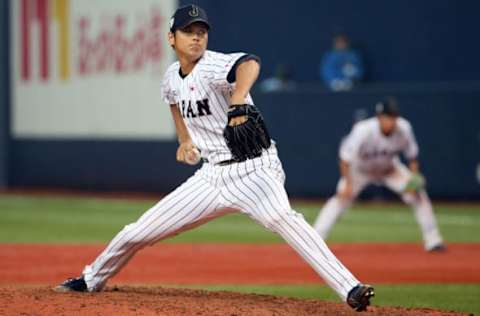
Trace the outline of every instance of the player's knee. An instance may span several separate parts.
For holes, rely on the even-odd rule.
[[[268,228],[273,231],[277,231],[279,227],[280,228],[288,224],[289,221],[294,219],[295,218],[303,218],[303,215],[295,211],[292,210],[288,211],[283,211],[277,212],[269,216],[264,219],[264,225]]]
[[[407,192],[402,194],[402,199],[407,205],[412,206],[416,205],[419,201],[419,199],[416,193],[411,192]]]
[[[342,194],[337,193],[334,198],[336,199],[338,204],[340,205],[338,206],[345,209],[352,205],[353,201],[354,201],[354,197],[342,195]]]
[[[273,215],[266,218],[263,221],[264,226],[270,230],[275,232],[276,230],[277,232],[277,228],[280,227],[283,222],[283,220],[281,216],[277,215]]]
[[[147,237],[149,236],[145,236],[144,230],[135,222],[127,225],[123,228],[123,236],[122,236],[126,243],[132,245],[136,244],[143,243],[147,244],[149,241]]]

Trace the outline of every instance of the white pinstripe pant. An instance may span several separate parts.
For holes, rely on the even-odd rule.
[[[360,282],[337,259],[318,234],[305,220],[302,215],[291,209],[283,184],[284,180],[284,173],[275,149],[273,147],[261,157],[244,162],[225,166],[217,166],[207,163],[184,183],[141,216],[137,221],[124,227],[92,264],[85,267],[83,274],[90,291],[99,291],[104,287],[108,279],[116,274],[138,250],[153,243],[197,226],[233,210],[239,210],[272,231],[281,235],[316,272],[345,300],[349,290]]]
[[[384,185],[401,196],[404,202],[411,206],[413,210],[415,218],[421,229],[423,237],[425,250],[430,250],[436,246],[443,244],[443,239],[440,233],[430,200],[425,190],[421,190],[418,194],[403,191],[411,178],[412,174],[410,170],[398,160],[395,160],[393,166],[394,171],[386,175],[378,176],[368,173],[362,172],[356,168],[350,168],[350,174],[352,181],[353,196],[349,199],[341,198],[337,195],[331,197],[323,207],[313,225],[322,238],[326,239],[337,220],[344,214],[354,201],[360,192],[368,185],[372,183]],[[337,193],[343,190],[346,184],[346,180],[342,176],[337,185]]]

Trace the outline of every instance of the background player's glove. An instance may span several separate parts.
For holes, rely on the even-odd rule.
[[[244,104],[239,105],[232,105],[228,112],[228,122],[223,134],[229,148],[235,161],[242,161],[260,156],[262,154],[262,150],[269,148],[271,144],[271,140],[264,121],[262,115],[254,105]],[[238,117],[245,117],[245,122],[238,124],[231,121],[233,119]]]
[[[421,190],[425,187],[425,179],[422,174],[418,173],[413,173],[410,179],[405,188],[405,191],[412,191],[417,192]]]

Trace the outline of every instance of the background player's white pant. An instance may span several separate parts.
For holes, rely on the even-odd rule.
[[[349,291],[359,282],[337,259],[317,233],[305,220],[302,215],[291,209],[283,184],[284,180],[284,173],[275,149],[271,149],[261,157],[244,162],[225,166],[217,166],[207,163],[183,184],[142,215],[136,222],[124,227],[90,266],[86,266],[83,272],[89,291],[99,291],[104,287],[108,279],[117,273],[137,251],[160,240],[194,227],[233,210],[239,210],[272,231],[282,236],[338,294],[344,301]]]
[[[377,177],[363,173],[353,168],[351,170],[352,188],[353,190],[351,199],[339,198],[338,194],[330,198],[322,209],[313,226],[323,239],[327,238],[333,226],[341,215],[347,210],[358,195],[370,183],[383,184],[393,191],[401,195],[403,201],[412,207],[416,219],[421,229],[424,242],[425,249],[429,250],[438,245],[442,244],[443,241],[439,231],[430,200],[425,190],[415,193],[407,193],[403,191],[411,177],[411,173],[408,168],[398,161],[394,162],[394,172],[383,177]],[[345,179],[341,178],[337,186],[337,193],[341,191],[345,185]]]

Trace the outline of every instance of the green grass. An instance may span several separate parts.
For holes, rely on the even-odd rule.
[[[120,200],[92,198],[34,197],[0,195],[0,242],[17,243],[89,243],[108,242],[125,225],[134,221],[157,201]],[[421,238],[419,230],[409,209],[400,203],[384,204],[357,204],[335,227],[330,238],[331,242],[420,242]],[[373,304],[386,306],[431,307],[446,310],[480,313],[480,284],[425,285],[376,285],[377,297]],[[246,216],[237,214],[222,217],[198,228],[168,240],[167,242],[191,242],[195,243],[214,242],[233,242],[258,243],[281,242],[280,238],[274,234],[265,230]],[[464,205],[446,204],[434,204],[441,231],[448,242],[480,242],[480,205]],[[230,290],[244,292],[338,301],[333,291],[324,286],[305,285],[299,286],[254,286],[221,285],[200,287],[213,290]],[[294,203],[294,208],[303,213],[310,224],[315,218],[321,204]]]
[[[93,198],[64,198],[8,196],[2,195],[0,199],[0,242],[23,243],[64,243],[107,242],[125,225],[134,221],[157,201],[118,200]],[[419,230],[409,209],[399,202],[385,205],[371,204],[359,204],[346,214],[334,228],[329,242],[416,242],[421,240]],[[256,243],[281,242],[279,237],[263,228],[244,215],[234,214],[225,216],[167,241],[168,242],[233,242]],[[450,203],[434,205],[441,230],[448,242],[480,242],[480,206],[456,206]],[[293,208],[303,213],[309,222],[313,221],[322,204],[296,203]]]
[[[375,306],[396,306],[422,308],[434,308],[449,311],[453,311],[469,313],[480,313],[480,284],[444,284],[440,285],[420,284],[411,284],[407,285],[379,285],[375,286],[376,296],[372,301]],[[340,302],[339,298],[331,289],[326,286],[318,285],[220,285],[209,286],[192,286],[189,288],[199,288],[209,290],[218,291],[222,290],[249,293],[265,294],[310,299],[319,299],[329,301]]]

